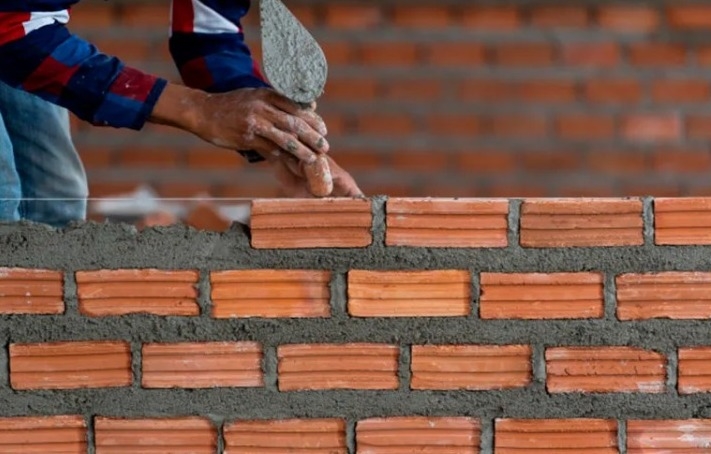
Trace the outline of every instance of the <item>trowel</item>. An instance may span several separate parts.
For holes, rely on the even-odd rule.
[[[298,104],[303,108],[309,108],[323,94],[328,72],[327,62],[324,52],[313,36],[280,0],[260,0],[261,33],[263,58],[262,67],[265,76],[274,89]],[[321,156],[314,164],[304,164],[303,170],[308,180],[312,193],[317,196],[327,196],[333,190],[333,183],[327,159]]]

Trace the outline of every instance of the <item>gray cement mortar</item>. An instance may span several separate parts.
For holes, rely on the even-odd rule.
[[[126,225],[86,223],[61,230],[30,224],[0,225],[0,266],[56,269],[66,273],[66,293],[70,304],[67,314],[59,316],[0,316],[0,392],[0,416],[73,414],[139,417],[178,415],[208,415],[214,419],[309,417],[344,417],[350,424],[367,417],[406,415],[457,415],[481,417],[487,422],[482,444],[491,446],[491,417],[533,418],[598,417],[622,419],[679,419],[711,416],[711,394],[677,395],[675,375],[669,377],[665,394],[547,394],[543,353],[548,346],[619,345],[636,346],[665,353],[674,369],[678,347],[711,345],[711,322],[655,320],[622,323],[614,317],[614,276],[621,273],[678,270],[711,271],[711,247],[656,247],[650,240],[640,247],[603,248],[521,249],[515,228],[508,233],[513,244],[503,249],[388,248],[384,246],[385,212],[382,197],[374,200],[374,243],[364,249],[255,250],[250,247],[249,229],[237,225],[226,233],[211,233],[178,226],[140,231]],[[602,271],[606,277],[606,316],[601,320],[538,321],[485,321],[478,318],[476,297],[472,300],[472,313],[468,317],[372,319],[349,318],[346,313],[347,271],[351,269],[465,269],[473,272],[472,287],[477,291],[479,271],[512,272]],[[137,383],[128,388],[57,391],[13,391],[8,384],[7,346],[11,343],[106,339],[127,340],[138,353],[142,342],[253,340],[264,344],[265,388],[190,390],[145,390]],[[275,320],[253,319],[212,320],[209,316],[209,270],[246,269],[324,269],[335,271],[331,284],[333,314],[332,318]],[[82,317],[75,308],[73,271],[122,268],[197,269],[201,272],[200,317],[161,317],[144,315],[98,318]],[[392,391],[348,391],[278,392],[276,346],[304,342],[375,342],[401,345],[400,388]],[[449,392],[409,391],[408,386],[410,345],[447,343],[496,344],[519,343],[533,345],[534,378],[531,385],[522,389],[480,392],[453,391]],[[518,226],[519,206],[517,201],[512,202],[511,226]],[[645,214],[646,228],[650,228],[651,214]],[[139,359],[134,358],[133,368],[138,369]]]

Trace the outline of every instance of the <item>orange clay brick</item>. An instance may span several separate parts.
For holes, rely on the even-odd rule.
[[[123,387],[132,385],[131,354],[128,342],[115,342],[97,341],[95,342],[69,342],[22,344],[10,344],[10,380],[12,388],[16,390],[45,389],[66,389]]]
[[[331,312],[330,303],[330,284],[331,273],[326,271],[302,270],[231,270],[227,271],[213,271],[210,276],[211,283],[212,317],[219,318],[252,317],[275,318],[285,317],[290,318],[321,317],[329,317]]]
[[[481,273],[480,317],[484,319],[563,319],[586,318],[603,318],[604,312],[603,275],[599,273],[553,273],[549,274],[537,273],[521,274]]]
[[[462,199],[430,198],[414,199],[393,198],[386,201],[386,246],[438,247],[506,247],[508,243],[508,200]]]
[[[63,298],[63,276],[61,272],[41,269],[7,268],[0,268],[0,314],[63,314],[65,309]]]
[[[627,5],[620,4],[616,5],[604,5],[599,7],[597,18],[600,26],[605,29],[613,30],[617,32],[632,33],[641,33],[654,31],[658,28],[661,22],[661,16],[657,8],[653,6],[637,5]]]
[[[583,28],[587,26],[589,21],[589,12],[587,8],[583,6],[546,5],[533,7],[531,21],[535,27],[562,27]]]
[[[678,393],[683,394],[706,393],[711,391],[711,347],[694,347],[692,348],[680,348],[678,353],[679,357],[678,366]]]
[[[699,197],[697,198],[655,198],[654,205],[655,245],[711,245],[711,197]]]
[[[399,388],[398,369],[399,348],[394,345],[356,343],[332,345],[322,344],[309,344],[283,345],[278,347],[278,383],[280,391],[331,389],[392,390]]]
[[[547,349],[545,354],[547,375],[547,390],[552,393],[599,392],[627,392],[660,393],[665,392],[666,360],[662,354],[633,347],[563,347]]]
[[[474,5],[468,5],[464,7],[464,11],[461,17],[462,23],[465,27],[477,30],[498,30],[505,31],[515,29],[520,26],[522,21],[520,9],[513,5],[500,6]]]
[[[197,303],[198,292],[196,287],[199,277],[198,271],[166,271],[150,269],[127,269],[121,270],[76,271],[77,289],[80,313],[89,316],[115,316],[136,313],[145,313],[157,315],[190,316],[199,315],[199,307]]]
[[[356,438],[357,454],[431,453],[478,454],[481,434],[480,422],[476,419],[464,417],[392,417],[388,418],[375,418],[358,421],[356,425]]]
[[[530,384],[532,375],[530,346],[522,345],[499,346],[457,345],[449,346],[412,346],[412,389],[451,390],[463,389],[468,390],[488,390],[524,387]]]
[[[292,419],[290,420],[262,420],[238,421],[225,425],[224,432],[226,448],[230,453],[245,453],[264,454],[282,452],[297,452],[305,454],[347,454],[348,450],[346,442],[345,421],[340,419]]]
[[[643,244],[642,202],[638,199],[591,199],[579,198],[577,199],[530,199],[524,201],[521,209],[520,236],[521,245],[525,247],[587,247],[632,246]]]
[[[87,450],[87,430],[83,416],[63,416],[17,417],[0,418],[0,451],[4,454],[44,454],[51,453],[74,454],[85,454]]]
[[[468,271],[450,270],[420,271],[375,271],[353,270],[348,273],[348,311],[351,316],[360,317],[421,317],[468,316],[471,311],[471,278]]]
[[[655,318],[684,319],[711,319],[711,272],[664,272],[646,274],[627,274],[616,277],[617,297],[617,315],[620,320],[637,320]]]
[[[629,141],[643,143],[672,142],[678,141],[682,136],[684,127],[680,116],[676,113],[671,113],[667,114],[637,114],[624,116],[621,120],[621,133],[623,137]]]
[[[711,440],[711,419],[691,419],[687,420],[627,420],[627,454],[654,454],[673,453],[700,454],[708,452],[709,444]]]
[[[618,454],[617,422],[613,420],[591,419],[495,419],[495,454],[508,454],[528,452],[532,450],[549,453],[562,454],[566,453],[575,454],[582,452],[588,452],[598,454]]]
[[[711,6],[700,4],[689,4],[685,5],[680,5],[670,6],[666,8],[668,22],[673,28],[688,29],[711,29]]]
[[[349,3],[345,4],[329,3],[325,5],[325,20],[328,27],[340,30],[355,29],[363,29],[376,27],[382,24],[383,20],[383,14],[382,7],[377,4],[365,4]]]
[[[142,387],[147,388],[186,388],[241,387],[260,387],[264,384],[261,366],[262,358],[262,349],[260,344],[253,342],[206,342],[202,343],[147,344],[142,347]]]
[[[167,452],[179,454],[213,454],[217,448],[217,431],[210,421],[204,418],[195,417],[166,419],[116,419],[101,417],[95,417],[95,436],[96,454],[142,453]]]
[[[279,200],[257,199],[252,202],[251,219],[251,244],[256,249],[321,248],[348,248],[369,246],[372,241],[372,224],[371,201],[366,199],[287,199]]]

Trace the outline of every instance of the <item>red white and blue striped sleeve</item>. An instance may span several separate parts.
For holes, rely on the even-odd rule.
[[[25,90],[66,108],[82,119],[96,125],[141,129],[150,115],[167,82],[163,79],[126,66],[117,58],[103,54],[96,47],[69,32],[66,25],[69,20],[70,6],[78,0],[3,0],[0,4],[0,81],[17,88]]]

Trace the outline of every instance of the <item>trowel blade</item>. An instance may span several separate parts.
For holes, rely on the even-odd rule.
[[[280,0],[260,0],[260,8],[263,62],[263,71],[272,86],[284,95],[294,101],[303,104],[309,104],[317,100],[323,93],[327,77],[327,61],[322,49],[314,38],[302,24]]]

